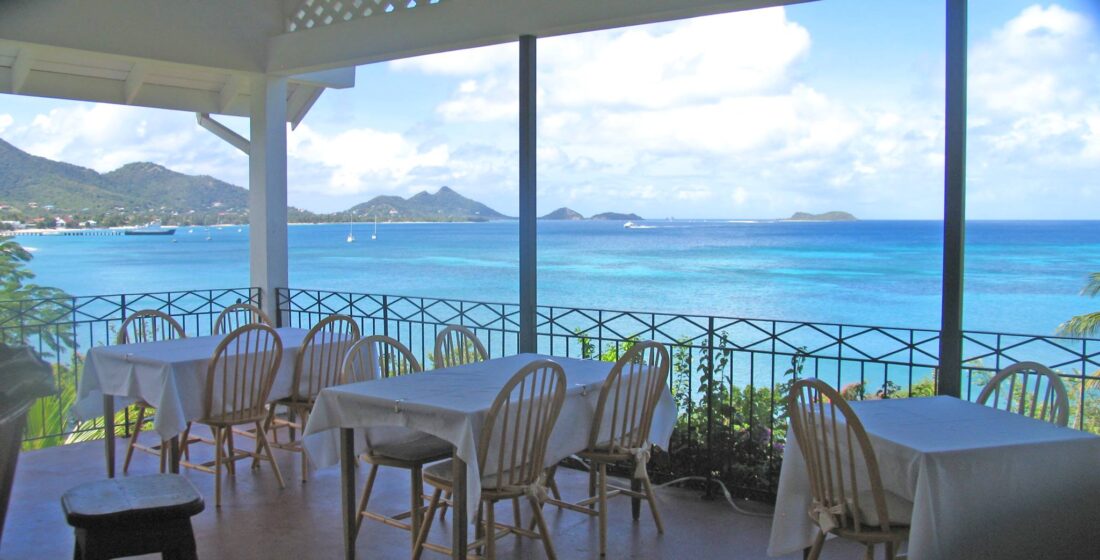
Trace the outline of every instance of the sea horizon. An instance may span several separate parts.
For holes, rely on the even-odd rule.
[[[806,221],[790,220],[660,219],[643,221],[654,227],[630,229],[617,220],[539,220],[539,304],[550,306],[939,330],[942,236],[935,220]],[[505,303],[518,302],[518,224],[510,219],[485,222],[378,222],[378,240],[370,240],[374,221],[351,222],[358,239],[347,244],[349,222],[290,225],[290,287],[297,288]],[[1100,265],[1100,220],[986,220],[970,222],[968,236],[964,327],[968,330],[1050,335],[1070,316],[1095,310],[1100,301],[1078,295],[1089,274]],[[248,225],[181,226],[173,236],[29,236],[16,239],[34,253],[29,268],[37,274],[36,283],[61,289],[75,296],[248,287]]]

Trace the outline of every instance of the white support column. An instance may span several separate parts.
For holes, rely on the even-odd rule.
[[[287,141],[286,118],[287,78],[273,76],[260,76],[251,79],[251,131],[249,165],[250,172],[249,191],[250,243],[250,285],[262,289],[262,307],[269,316],[281,323],[281,317],[276,317],[277,299],[276,288],[288,288],[287,199]]]

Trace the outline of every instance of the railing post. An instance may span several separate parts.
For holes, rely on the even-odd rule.
[[[708,321],[707,368],[706,372],[707,380],[707,391],[705,396],[707,403],[707,429],[706,440],[707,444],[706,461],[706,483],[704,499],[714,499],[713,486],[713,469],[714,465],[713,454],[713,397],[714,389],[713,385],[714,359],[714,349],[715,345],[714,338],[714,318],[709,316]]]
[[[383,294],[382,299],[382,306],[383,328],[383,336],[389,336],[389,315],[388,296]]]

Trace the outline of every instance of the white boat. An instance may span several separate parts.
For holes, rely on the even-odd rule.
[[[177,228],[163,227],[159,221],[153,221],[144,226],[126,230],[124,232],[125,235],[173,235]]]
[[[371,236],[372,241],[377,239],[377,230],[378,220],[376,216],[374,224],[374,230]]]
[[[349,222],[349,231],[345,241],[348,243],[352,243],[356,240],[353,234],[353,222]]]
[[[628,229],[633,228],[637,225],[632,222],[633,221],[628,221],[624,223],[623,227]]]

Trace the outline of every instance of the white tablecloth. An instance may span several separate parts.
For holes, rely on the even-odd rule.
[[[948,397],[857,401],[851,404],[865,426],[877,456],[884,488],[914,502],[908,551],[911,560],[976,559],[1100,558],[1100,437]],[[805,464],[798,445],[791,437],[785,450],[768,555],[790,554],[809,546],[817,530],[807,513],[811,498]]]
[[[155,407],[154,429],[165,441],[182,433],[188,422],[202,417],[208,363],[223,335],[91,348],[87,355],[84,370],[78,389],[78,399],[73,409],[74,415],[81,421],[103,416],[103,394],[114,395],[117,410],[141,398]],[[296,328],[278,328],[278,332],[283,345],[283,355],[270,396],[272,400],[290,395],[295,357],[308,330]]]
[[[467,462],[467,509],[472,519],[481,493],[477,456],[477,441],[487,413],[503,385],[522,367],[535,359],[546,358],[554,360],[562,366],[567,377],[567,392],[563,408],[548,444],[547,466],[586,448],[600,390],[613,363],[529,354],[522,354],[468,365],[393,378],[328,388],[321,392],[305,429],[304,444],[312,461],[319,469],[339,463],[339,428],[371,428],[365,438],[356,434],[356,453],[365,452],[368,438],[373,439],[379,428],[398,426],[430,434],[454,444],[458,457]],[[651,442],[667,448],[676,416],[675,403],[667,390],[656,407],[651,432]]]

